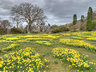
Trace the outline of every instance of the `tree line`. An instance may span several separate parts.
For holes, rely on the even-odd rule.
[[[66,26],[67,25],[57,27],[59,26],[55,25],[51,26],[49,23],[46,25],[47,18],[45,14],[44,13],[43,9],[37,6],[38,5],[33,5],[30,3],[28,3],[24,2],[26,3],[22,3],[18,5],[13,6],[11,10],[11,18],[14,23],[14,24],[13,24],[7,20],[4,20],[0,21],[0,34],[7,33],[27,33],[29,34],[33,32],[33,30],[35,30],[34,32],[48,32],[52,31],[50,32],[56,32],[54,33],[58,32],[69,31],[68,27],[67,29]],[[81,15],[81,20],[80,18],[81,24],[81,30],[83,29],[82,24],[86,21],[87,21],[86,24],[86,29],[87,31],[91,31],[93,28],[93,27],[95,28],[96,26],[96,22],[94,21],[93,23],[93,11],[91,7],[90,6],[87,14],[87,18],[84,17],[84,15]],[[78,21],[77,18],[77,14],[74,14],[73,17],[73,25],[76,25]],[[23,23],[24,25],[24,23],[28,24],[24,27]],[[14,25],[15,23],[17,25]]]

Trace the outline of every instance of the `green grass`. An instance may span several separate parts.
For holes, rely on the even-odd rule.
[[[57,36],[55,35],[62,36],[52,41],[49,41],[53,44],[51,46],[47,46],[42,44],[38,44],[33,41],[31,41],[27,43],[16,43],[19,44],[19,48],[17,49],[22,49],[27,47],[31,47],[32,48],[41,55],[41,58],[45,58],[48,59],[49,63],[49,69],[48,67],[47,72],[75,72],[79,69],[71,69],[69,68],[67,63],[61,63],[60,60],[57,59],[53,57],[52,54],[52,49],[55,48],[59,47],[63,48],[67,48],[76,50],[80,52],[82,54],[88,55],[89,57],[89,61],[95,62],[96,64],[96,53],[94,53],[83,48],[79,48],[67,46],[63,44],[59,43],[59,39],[64,38],[71,38],[71,36],[63,36],[62,33],[58,33],[60,34],[55,34],[57,35],[53,34],[51,35]],[[0,49],[4,48],[10,45],[11,44],[13,43],[0,43]],[[3,56],[4,54],[8,54],[8,53],[16,51],[17,50],[11,50],[13,51],[8,51],[3,53],[1,52],[0,51],[0,56]],[[88,41],[85,39],[83,40],[93,45],[96,45],[96,42],[92,41]],[[21,34],[17,35],[8,36],[11,37],[17,37]],[[58,64],[56,64],[53,62],[57,60],[58,62]],[[38,34],[31,34],[34,35],[40,35]],[[87,72],[89,71],[85,71],[83,72]],[[42,35],[43,37],[43,34],[39,34]],[[28,34],[23,34],[26,35]]]

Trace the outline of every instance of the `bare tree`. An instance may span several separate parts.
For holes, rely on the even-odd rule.
[[[8,28],[11,27],[11,23],[7,20],[4,20],[0,22],[0,28],[2,28],[6,34],[7,32],[8,34]]]
[[[21,20],[19,16],[15,16],[11,18],[13,19],[12,20],[16,22],[16,25],[18,29],[20,22],[21,24]]]
[[[17,5],[13,7],[11,11],[12,15],[17,16],[18,15],[20,19],[28,23],[27,32],[30,33],[31,29],[31,25],[35,22],[37,22],[37,20],[42,20],[46,18],[46,16],[44,16],[44,14],[43,10],[36,5],[35,6],[30,3],[21,3],[21,4],[17,6]]]

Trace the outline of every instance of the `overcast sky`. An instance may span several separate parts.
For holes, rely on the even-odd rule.
[[[78,18],[79,20],[81,15],[85,15],[85,16],[87,15],[88,7],[90,6],[94,9],[92,10],[96,10],[96,0],[0,0],[0,18],[3,19],[8,19],[10,16],[10,11],[11,7],[12,7],[17,4],[19,4],[23,2],[27,2],[31,3],[35,5],[36,4],[40,7],[44,9],[45,14],[48,18],[48,22],[51,24],[63,25],[64,24],[72,22],[73,14],[77,14],[78,16]]]

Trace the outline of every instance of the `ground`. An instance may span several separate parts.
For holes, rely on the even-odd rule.
[[[19,49],[23,49],[27,47],[29,47],[36,51],[36,52],[40,54],[40,56],[43,60],[45,58],[47,59],[49,63],[48,64],[48,68],[44,70],[46,70],[46,72],[74,72],[78,71],[79,72],[78,69],[79,68],[71,69],[70,68],[68,63],[61,63],[60,59],[53,57],[52,50],[55,48],[64,48],[73,49],[77,51],[81,54],[84,54],[90,56],[88,57],[88,61],[90,61],[96,63],[96,52],[92,51],[89,48],[89,50],[85,48],[72,46],[71,44],[71,46],[64,44],[60,42],[60,39],[66,39],[81,40],[85,41],[85,42],[90,44],[94,46],[95,48],[96,44],[96,39],[95,41],[96,32],[77,32],[73,33],[64,33],[48,34],[17,34],[1,35],[0,38],[0,56],[2,57],[6,54],[8,54],[16,51],[16,50],[18,51]],[[8,50],[6,48],[12,44],[18,44],[18,48],[14,49],[13,50],[14,46],[12,49]],[[91,70],[80,70],[86,72],[90,71],[90,72],[95,72],[96,66],[94,64],[95,68],[94,66],[94,70],[91,71]],[[55,64],[54,61],[56,61],[57,59],[58,63],[59,64]],[[91,39],[90,40],[86,38],[95,38],[93,39],[95,40]],[[39,41],[45,41],[47,42],[43,42],[43,43]],[[75,37],[81,37],[79,38],[73,38]],[[4,42],[3,40],[7,41],[9,42]],[[5,48],[5,49],[3,52],[2,49]],[[19,41],[20,40],[22,41]],[[28,41],[30,42],[27,42]]]

